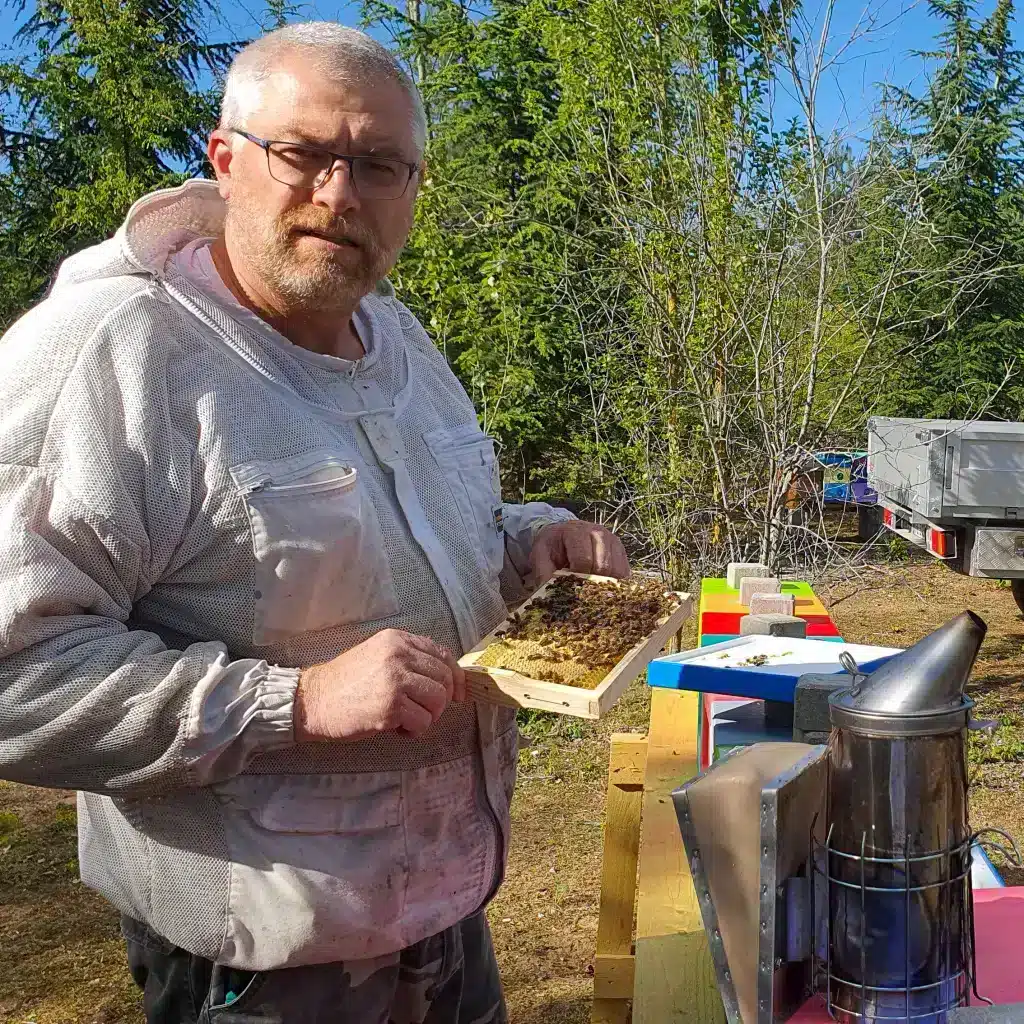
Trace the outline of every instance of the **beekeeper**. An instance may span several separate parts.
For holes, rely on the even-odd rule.
[[[546,504],[503,504],[494,449],[450,368],[385,279],[409,233],[422,167],[425,121],[415,88],[387,51],[364,34],[330,23],[307,23],[274,31],[241,51],[227,78],[221,121],[207,149],[217,181],[194,180],[138,200],[114,237],[63,262],[49,296],[12,327],[0,345],[0,776],[27,784],[78,789],[81,877],[121,910],[130,964],[152,1022],[499,1022],[507,1019],[483,908],[502,880],[518,746],[512,711],[467,700],[456,658],[505,616],[499,579],[542,578],[559,566],[622,576],[629,570],[617,538]]]

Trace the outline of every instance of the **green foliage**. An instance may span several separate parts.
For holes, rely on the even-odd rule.
[[[0,327],[10,322],[39,296],[60,258],[112,234],[136,199],[152,189],[170,186],[202,170],[206,134],[215,121],[215,95],[198,86],[202,69],[221,69],[232,52],[229,46],[207,44],[194,27],[209,7],[205,0],[73,0],[61,3],[44,0],[19,29],[18,40],[27,55],[0,63],[0,85],[5,95],[0,146]]]
[[[968,735],[968,761],[972,766],[997,763],[1014,763],[1024,761],[1024,729],[1018,720],[1007,717],[1002,717],[997,728],[990,733],[983,731],[971,731]]]
[[[421,84],[431,124],[416,228],[395,274],[395,284],[452,363],[500,446],[509,497],[566,499],[615,523],[635,550],[682,582],[735,558],[754,557],[778,567],[829,554],[815,530],[788,522],[785,500],[810,451],[863,446],[866,420],[871,414],[1020,416],[1024,395],[1018,360],[1024,347],[1024,204],[1020,146],[1024,71],[1009,36],[1012,0],[979,21],[964,0],[933,0],[930,6],[941,30],[931,79],[921,95],[889,91],[869,145],[860,153],[819,132],[814,98],[823,86],[803,58],[805,20],[797,0],[583,0],[494,0],[479,12],[456,0],[402,4],[364,0],[363,19],[389,33]],[[40,0],[20,31],[30,55],[0,65],[6,97],[0,153],[0,323],[11,319],[37,296],[60,257],[112,233],[138,195],[200,171],[215,98],[200,85],[200,69],[222,70],[231,47],[209,47],[198,30],[210,0]],[[768,99],[782,78],[793,84],[803,112],[786,126],[773,123]],[[295,16],[289,0],[272,0],[264,12],[268,29]]]
[[[77,826],[77,813],[74,806],[67,804],[58,804],[55,811],[55,820],[58,825],[74,830]]]
[[[487,428],[502,441],[509,490],[528,496],[574,497],[616,519],[677,581],[744,554],[774,563],[814,553],[815,537],[786,527],[782,499],[807,451],[836,446],[862,447],[869,414],[1009,414],[1020,393],[1002,377],[1019,347],[1018,209],[1021,193],[1016,160],[1019,59],[1007,44],[1008,0],[981,26],[971,22],[962,3],[935,3],[935,16],[955,23],[958,42],[943,35],[936,73],[925,98],[892,94],[868,151],[860,157],[817,132],[813,98],[820,83],[800,79],[799,4],[744,1],[696,6],[677,0],[495,0],[482,15],[455,0],[431,4],[416,22],[388,3],[364,3],[366,22],[386,26],[420,76],[431,114],[428,175],[416,228],[397,281],[467,384]],[[766,101],[781,67],[798,80],[804,115],[781,130],[773,128]]]
[[[593,215],[584,211],[583,183],[560,148],[566,140],[552,124],[559,112],[557,65],[545,48],[541,30],[548,19],[540,4],[498,2],[487,17],[475,18],[455,0],[430,5],[421,23],[413,23],[390,5],[364,4],[366,20],[388,25],[411,65],[424,69],[423,94],[432,119],[426,179],[420,195],[417,224],[394,281],[459,374],[478,407],[485,427],[501,439],[509,489],[527,497],[543,489],[545,474],[553,470],[563,493],[575,490],[571,477],[593,481],[587,467],[578,465],[572,440],[585,413],[584,360],[576,311],[559,297],[571,286],[573,268],[560,236],[574,218]]]
[[[517,723],[520,733],[532,743],[538,743],[555,739],[570,740],[583,738],[587,731],[582,720],[568,716],[527,708],[521,708],[516,713]]]
[[[985,276],[954,299],[955,327],[949,327],[950,309],[921,322],[927,336],[904,393],[904,408],[909,415],[968,417],[982,415],[1014,419],[1024,416],[1024,382],[1019,359],[1024,351],[1024,218],[1024,67],[1021,53],[1011,45],[1012,0],[999,0],[990,17],[977,21],[965,0],[931,0],[929,6],[942,25],[937,49],[926,54],[938,64],[925,93],[918,97],[902,91],[893,94],[894,109],[909,117],[909,127],[899,138],[902,155],[924,179],[923,209],[933,223],[936,243],[933,259],[948,261],[968,242],[977,249]],[[950,293],[961,283],[953,279],[948,286]]]
[[[0,811],[0,844],[6,844],[21,829],[22,825],[20,818],[15,812],[7,811]]]
[[[887,538],[884,544],[883,549],[886,560],[893,563],[899,563],[908,561],[911,555],[911,549],[907,541],[903,538],[894,534],[890,534]]]

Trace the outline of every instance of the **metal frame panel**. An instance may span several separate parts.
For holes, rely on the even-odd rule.
[[[708,940],[716,977],[729,1024],[771,1024],[793,1013],[802,1002],[811,981],[814,960],[809,952],[803,960],[785,961],[787,923],[786,882],[802,871],[808,876],[807,886],[814,883],[806,863],[810,853],[812,823],[824,817],[826,745],[769,743],[733,751],[672,794]],[[744,775],[734,772],[745,757],[751,757],[750,780],[756,787],[759,821],[737,823],[737,835],[713,834],[712,847],[718,849],[717,857],[731,844],[737,858],[743,855],[734,845],[758,842],[759,850],[750,850],[757,858],[757,891],[750,890],[747,903],[757,920],[756,957],[740,966],[754,975],[737,977],[738,965],[730,964],[723,931],[730,934],[734,955],[737,923],[746,919],[742,900],[725,900],[740,917],[721,922],[693,809],[690,790],[727,765],[725,786],[743,784]],[[713,819],[708,819],[708,802],[720,791],[711,789],[702,800],[701,829],[714,828]],[[728,854],[711,873],[721,880],[724,872],[738,869]],[[764,772],[786,760],[789,747],[795,760],[780,773],[766,778]],[[799,925],[807,930],[808,946],[814,948],[814,922],[808,918]],[[743,1006],[754,1013],[754,1020],[744,1020]],[[742,1005],[737,986],[747,993]]]
[[[718,985],[729,1024],[743,1024],[735,988],[705,870],[690,809],[688,789],[690,784],[686,784],[672,794],[681,833],[689,860],[691,873],[703,919]],[[743,750],[730,752],[694,779],[695,783],[719,766],[727,762]]]
[[[817,745],[789,769],[774,778],[762,788],[761,808],[762,860],[758,972],[758,1024],[768,1024],[791,1015],[802,1005],[812,986],[813,962],[809,954],[807,960],[787,962],[782,955],[785,949],[787,926],[785,881],[792,877],[795,867],[806,862],[815,820],[824,823],[827,745]],[[815,921],[808,919],[803,923],[809,932],[809,949],[815,944]],[[806,864],[808,889],[814,883],[810,866]]]

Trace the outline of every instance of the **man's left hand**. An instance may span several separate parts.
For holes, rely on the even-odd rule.
[[[536,587],[545,582],[559,569],[567,569],[574,572],[601,575],[618,578],[627,578],[630,574],[630,567],[623,544],[616,535],[606,528],[597,524],[578,520],[548,524],[538,531],[530,553],[530,583]]]

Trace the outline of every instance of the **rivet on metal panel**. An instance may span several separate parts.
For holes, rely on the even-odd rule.
[[[762,885],[761,888],[761,896],[766,895],[768,890],[766,885]]]

